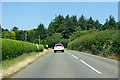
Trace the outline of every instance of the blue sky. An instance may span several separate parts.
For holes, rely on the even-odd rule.
[[[11,29],[15,26],[16,26],[20,29],[26,30],[24,29],[28,29],[27,30],[38,28],[37,27],[40,23],[44,24],[47,29],[49,24],[55,17],[55,15],[59,15],[60,14],[64,16],[64,18],[67,14],[71,15],[69,16],[76,15],[78,19],[82,14],[88,19],[90,16],[93,17],[94,20],[98,19],[102,25],[105,21],[107,17],[108,19],[110,15],[114,16],[115,20],[118,21],[118,3],[116,2],[2,2],[2,27],[10,30]]]

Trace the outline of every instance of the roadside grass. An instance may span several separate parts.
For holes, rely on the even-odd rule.
[[[6,60],[2,62],[2,78],[9,78],[9,77],[17,72],[18,72],[22,69],[26,67],[40,57],[52,51],[52,49],[47,49],[49,50],[46,50],[42,52],[32,52],[28,54],[29,53],[24,53],[24,54],[20,56],[10,60]]]
[[[98,56],[99,56],[111,59],[115,60],[120,61],[120,58],[114,55],[114,54],[110,56],[110,55],[105,56],[102,54],[98,54]]]
[[[95,56],[105,57],[106,58],[115,60],[120,61],[120,58],[115,56],[113,53],[113,55],[109,55],[105,56],[102,54],[98,54]],[[92,51],[87,51],[89,50],[85,51],[82,51],[74,50],[72,51],[76,51],[85,53],[89,54],[94,55],[96,54],[92,54]],[[65,49],[67,50],[71,50],[72,49]]]
[[[96,55],[96,56],[106,57],[104,58],[106,58],[115,60],[120,61],[120,58],[116,56],[113,54],[114,55],[109,55],[105,56],[101,53]],[[92,52],[93,51],[82,51],[85,53],[91,54],[91,55],[95,55],[96,54],[92,54]]]
[[[32,53],[27,54],[29,53],[25,53],[22,55],[17,57],[10,60],[6,60],[2,62],[2,69],[5,70],[17,63],[21,62],[22,61],[31,56],[33,56],[37,54],[39,54],[39,52],[30,52]]]
[[[104,58],[106,58],[115,60],[120,61],[120,58],[116,56],[113,54],[114,55],[109,55],[105,56],[101,53],[96,55],[96,56],[106,57]],[[91,55],[95,55],[96,54],[92,54],[92,52],[93,51],[82,51],[85,53],[91,54]]]

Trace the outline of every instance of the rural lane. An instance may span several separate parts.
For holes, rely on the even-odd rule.
[[[80,52],[71,50],[65,50],[65,52],[64,53],[60,52],[54,53],[55,52],[51,52],[42,57],[38,59],[27,67],[22,70],[11,77],[12,78],[118,78],[118,61],[110,59],[109,59],[102,57],[93,55]]]

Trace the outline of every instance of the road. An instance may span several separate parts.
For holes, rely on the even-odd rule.
[[[113,59],[109,59],[102,57],[93,55],[80,52],[76,51],[69,50],[65,50],[65,52],[64,53],[60,52],[56,53],[51,52],[44,56],[43,56],[37,60],[21,71],[15,74],[12,78],[118,78],[118,61],[112,60]]]

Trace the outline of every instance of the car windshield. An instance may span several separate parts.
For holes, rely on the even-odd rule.
[[[60,44],[58,45],[54,45],[57,46],[63,46]]]

